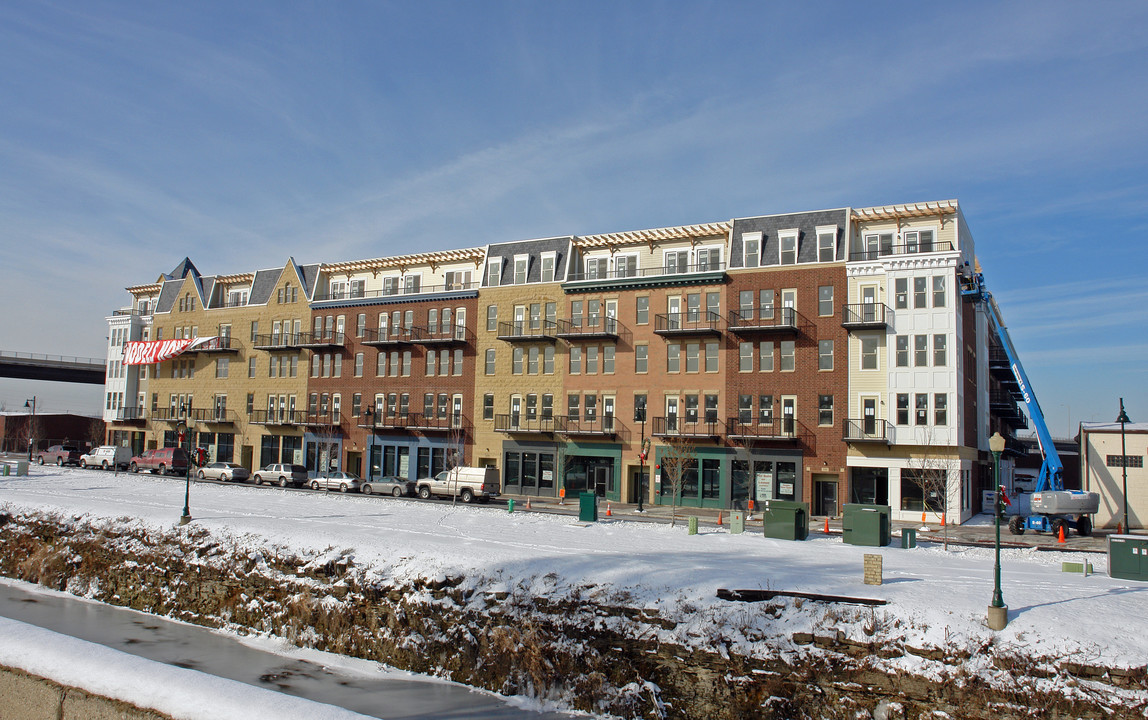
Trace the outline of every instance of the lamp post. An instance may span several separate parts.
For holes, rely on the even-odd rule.
[[[368,481],[373,480],[372,471],[373,442],[374,432],[374,425],[375,409],[373,405],[364,410],[365,421],[368,427],[368,444],[367,471],[366,473]]]
[[[35,419],[36,397],[34,396],[30,400],[26,400],[25,408],[31,408],[31,415],[28,427],[29,431],[28,438],[28,458],[30,464],[34,456],[33,455],[34,439],[31,433],[35,431]]]
[[[649,441],[646,439],[644,431],[646,419],[646,409],[644,405],[641,408],[635,407],[635,420],[641,422],[641,438],[639,456],[640,464],[638,482],[639,487],[637,513],[644,512],[643,504],[645,491],[645,461],[649,446]]]
[[[191,466],[190,450],[188,448],[187,455],[185,485],[185,501],[182,514],[179,523],[181,525],[186,525],[190,523],[192,519],[189,508],[189,494],[190,488]],[[186,405],[181,405],[180,410],[183,418],[177,426],[177,440],[181,449],[184,445],[185,438],[190,449],[190,430],[186,422],[186,418],[188,410]]]
[[[1122,493],[1123,497],[1122,518],[1122,524],[1123,532],[1129,532],[1128,519],[1127,465],[1126,443],[1125,428],[1126,423],[1131,422],[1124,408],[1123,402],[1123,398],[1120,398],[1120,411],[1117,421],[1121,426],[1121,439]]]
[[[987,618],[989,627],[994,630],[1003,630],[1008,624],[1008,609],[1003,600],[1001,589],[1000,548],[1000,458],[1005,446],[1005,440],[997,431],[989,440],[990,450],[993,456],[994,466],[995,501],[994,509],[995,529],[995,546],[994,589],[992,601],[988,608]]]

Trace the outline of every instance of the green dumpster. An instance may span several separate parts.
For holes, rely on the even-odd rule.
[[[1140,535],[1126,535],[1112,535],[1108,537],[1108,564],[1110,577],[1124,579],[1140,581],[1148,581],[1148,536]]]
[[[901,532],[901,547],[906,549],[910,548],[914,548],[917,546],[916,535],[916,530],[912,528],[904,528]]]
[[[770,538],[790,540],[805,540],[808,535],[808,504],[800,502],[779,500],[766,500],[763,514],[764,536]]]
[[[598,520],[598,514],[597,499],[594,492],[584,492],[579,493],[579,520],[583,522],[594,522]]]
[[[10,474],[10,466],[6,463],[3,468],[3,476],[9,476]]]
[[[843,532],[842,536],[844,543],[861,546],[884,547],[890,543],[890,505],[845,504],[842,521]]]

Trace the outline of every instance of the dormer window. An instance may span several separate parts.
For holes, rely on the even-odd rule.
[[[529,260],[529,255],[517,255],[514,259],[514,285],[526,284],[528,276]]]
[[[780,252],[779,261],[781,265],[797,264],[798,258],[799,232],[796,230],[786,230],[779,233],[779,238]]]
[[[591,280],[606,278],[608,273],[608,258],[604,257],[598,258],[589,258],[585,261],[586,269],[586,278]]]
[[[488,287],[496,287],[501,284],[502,258],[493,258],[488,261],[487,268],[487,279],[486,283]]]
[[[836,251],[837,229],[834,225],[833,227],[817,227],[818,249],[818,262],[833,262],[836,258]]]
[[[542,282],[553,282],[555,277],[556,257],[556,253],[552,252],[548,252],[541,255],[541,266]]]
[[[743,260],[743,267],[749,268],[754,267],[758,267],[760,263],[760,252],[762,236],[762,232],[748,232],[742,234]]]

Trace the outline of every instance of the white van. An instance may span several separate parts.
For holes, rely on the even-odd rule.
[[[417,484],[417,491],[420,498],[427,499],[433,496],[459,497],[463,502],[470,503],[477,499],[485,504],[493,497],[498,497],[500,486],[499,473],[496,467],[467,467],[461,466],[437,474],[432,478],[418,479]]]
[[[94,467],[106,470],[117,468],[126,470],[129,465],[133,454],[130,448],[122,446],[105,445],[96,448],[81,456],[80,463],[81,468]]]

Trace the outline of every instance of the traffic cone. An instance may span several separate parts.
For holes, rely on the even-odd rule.
[[[719,513],[717,521],[717,527],[721,527],[723,523],[723,515],[721,510],[719,510]]]
[[[612,516],[611,504],[608,501],[607,506],[606,516],[608,517]]]
[[[531,509],[531,501],[529,497],[528,496],[525,507],[526,511]]]
[[[1064,526],[1060,525],[1059,529],[1058,538],[1058,543],[1063,545],[1066,541],[1065,536]]]
[[[926,514],[923,510],[922,515],[922,524],[925,524],[926,522]]]
[[[829,520],[828,515],[825,520],[824,530],[825,534],[829,534]]]

